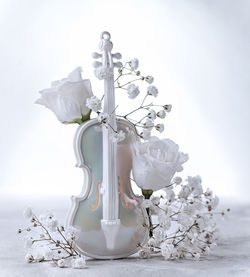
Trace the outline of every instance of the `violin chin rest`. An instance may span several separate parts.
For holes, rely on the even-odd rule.
[[[119,232],[120,226],[120,219],[110,220],[108,220],[102,219],[101,222],[102,229],[105,237],[106,243],[106,247],[109,249],[115,249],[115,245],[118,232]]]

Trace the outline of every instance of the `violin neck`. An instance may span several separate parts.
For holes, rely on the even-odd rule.
[[[103,221],[115,221],[119,220],[119,198],[118,187],[117,164],[117,142],[115,142],[113,138],[114,134],[117,130],[115,111],[114,74],[114,68],[111,51],[112,47],[112,44],[109,39],[103,41],[104,46],[105,45],[102,53],[103,65],[109,72],[108,77],[104,78],[104,113],[107,113],[109,116],[108,124],[102,127],[103,139],[103,177],[102,184],[104,189],[103,200]],[[109,49],[107,52],[107,48]]]

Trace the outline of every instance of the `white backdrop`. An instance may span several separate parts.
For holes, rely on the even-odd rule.
[[[134,1],[61,0],[0,0],[0,7],[0,114],[1,130],[0,179],[1,191],[14,195],[67,194],[79,194],[82,184],[82,170],[74,168],[75,160],[72,145],[72,141],[76,126],[63,126],[50,111],[40,106],[33,104],[38,96],[38,91],[49,86],[51,81],[65,77],[71,70],[80,65],[83,69],[83,77],[91,79],[94,93],[102,96],[102,86],[93,74],[91,53],[98,50],[99,36],[102,30],[110,31],[115,50],[122,53],[125,60],[135,57],[139,58],[141,71],[155,76],[155,84],[159,90],[159,102],[173,105],[172,111],[167,120],[165,136],[175,140],[183,151],[189,153],[190,159],[185,167],[184,175],[201,175],[205,186],[210,187],[220,196],[249,202],[249,183],[248,178],[250,159],[249,141],[250,137],[250,118],[249,113],[250,91],[250,1],[244,0],[170,0]],[[131,100],[122,95],[116,97],[127,106],[131,105]]]

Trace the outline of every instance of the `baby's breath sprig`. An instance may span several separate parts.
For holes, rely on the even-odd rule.
[[[59,267],[63,267],[84,268],[86,267],[85,257],[82,256],[75,247],[75,241],[79,235],[79,231],[74,228],[66,228],[58,223],[58,221],[51,212],[47,212],[39,216],[39,218],[34,214],[31,208],[27,208],[24,212],[24,216],[29,220],[31,224],[27,227],[23,229],[18,229],[18,234],[26,233],[25,244],[25,248],[27,249],[27,253],[25,257],[25,261],[29,263],[44,262],[52,262]]]

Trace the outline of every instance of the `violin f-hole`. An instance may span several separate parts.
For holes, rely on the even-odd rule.
[[[97,184],[96,189],[96,202],[94,206],[91,204],[89,204],[89,208],[92,210],[96,210],[98,207],[100,202],[100,198],[99,185],[103,182],[99,181]]]

